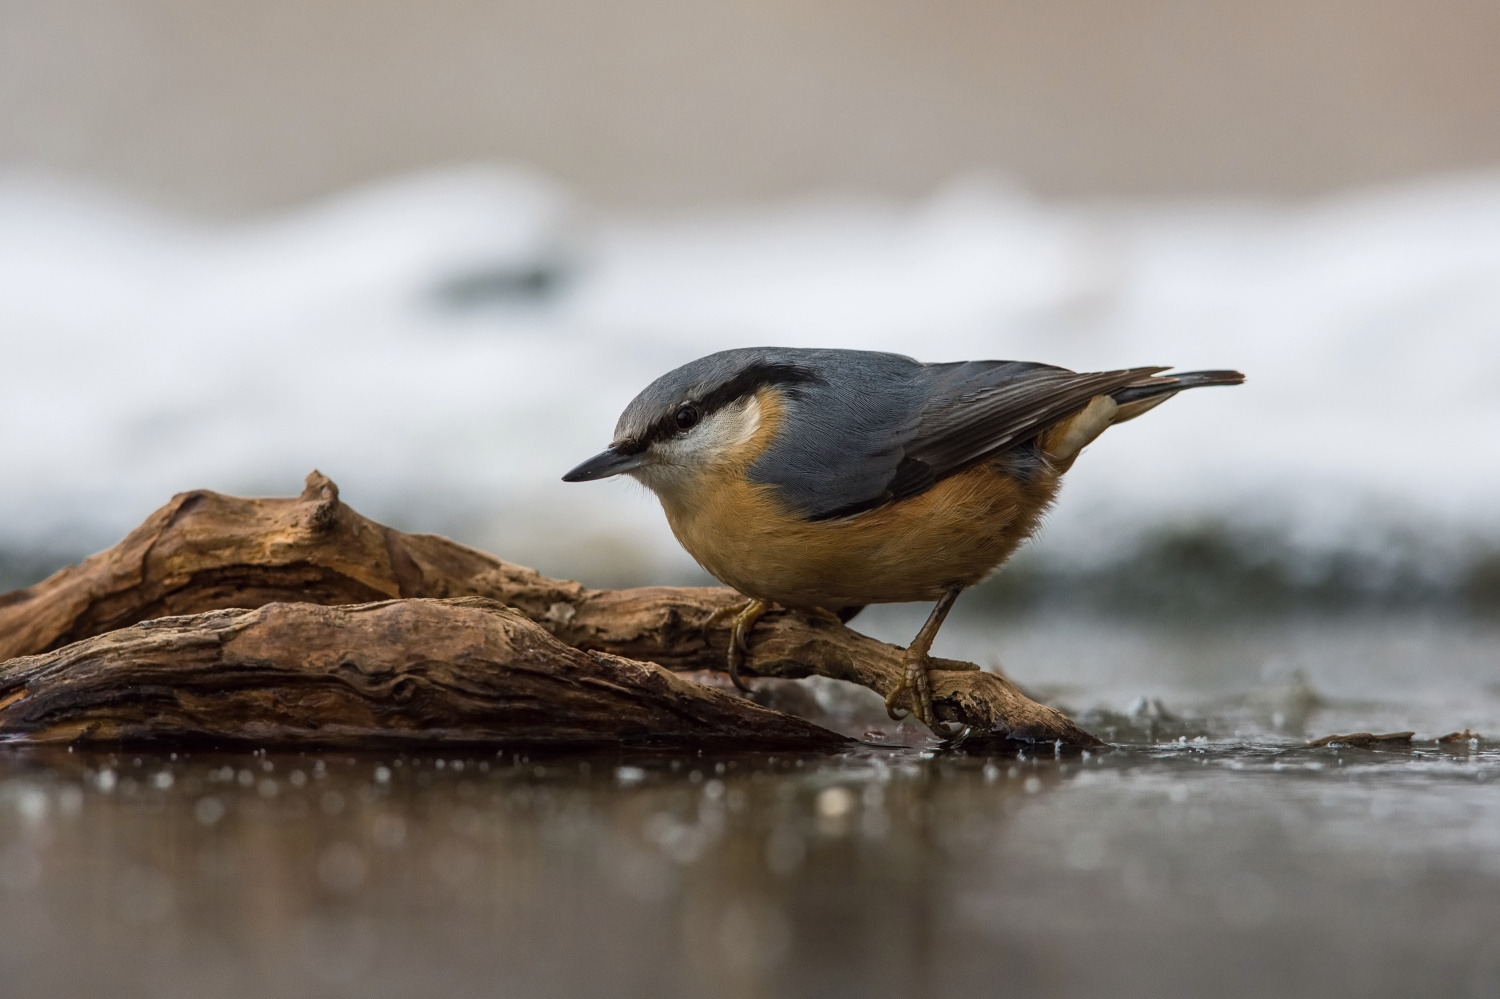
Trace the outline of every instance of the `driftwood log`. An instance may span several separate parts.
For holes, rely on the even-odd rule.
[[[260,743],[345,746],[419,742],[582,746],[603,743],[690,743],[695,745],[837,749],[848,740],[801,719],[681,677],[653,664],[568,648],[523,616],[490,599],[473,597],[450,600],[415,599],[332,607],[305,603],[272,603],[255,610],[224,610],[150,621],[80,641],[48,654],[11,660],[0,683],[5,732],[35,741],[122,740],[212,741],[231,737]]]
[[[838,736],[666,672],[720,668],[727,652],[727,624],[704,630],[713,612],[739,599],[729,589],[674,587],[598,590],[542,575],[436,536],[406,534],[370,521],[340,501],[336,485],[315,471],[297,499],[245,499],[203,491],[179,494],[116,546],[27,589],[0,596],[0,737],[127,738],[179,734],[233,738],[357,742],[393,738],[488,741],[606,742],[637,739],[652,731],[664,742],[704,741],[716,726],[728,741],[781,745],[801,739],[811,749]],[[743,674],[792,678],[819,674],[889,693],[901,678],[901,650],[814,615],[776,609],[753,629]],[[1031,700],[1006,679],[967,663],[943,661],[934,683],[935,713],[995,739],[1090,746],[1100,742],[1059,712]],[[615,707],[605,709],[600,684],[614,684]],[[262,608],[258,614],[208,613]]]

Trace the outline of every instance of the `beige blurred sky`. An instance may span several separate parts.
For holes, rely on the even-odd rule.
[[[283,204],[375,177],[453,161],[518,160],[558,176],[599,205],[682,205],[836,190],[904,196],[976,170],[1010,175],[1051,195],[1294,195],[1500,163],[1500,4],[1493,0],[872,0],[538,0],[368,0],[0,0],[0,164],[60,169],[176,206],[232,214]]]

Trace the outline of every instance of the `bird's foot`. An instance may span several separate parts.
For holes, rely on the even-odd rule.
[[[903,656],[904,673],[900,682],[885,699],[888,714],[891,719],[901,721],[909,714],[913,715],[929,727],[935,729],[930,680],[931,662],[929,656],[922,652],[916,652],[909,648]],[[908,714],[899,714],[897,705],[903,693],[908,695],[909,709]]]
[[[731,680],[738,689],[749,692],[749,688],[738,674],[748,650],[747,635],[757,621],[769,610],[770,603],[759,599],[751,599],[743,603],[722,607],[712,613],[704,625],[705,634],[720,621],[727,617],[733,617],[727,659],[727,671]]]
[[[711,630],[726,618],[731,618],[741,613],[749,606],[752,601],[747,600],[743,602],[726,605],[718,608],[711,613],[702,626],[703,637],[707,639]]]
[[[951,748],[955,748],[964,742],[972,732],[971,726],[960,722],[939,722],[935,717],[932,698],[931,673],[938,668],[928,656],[915,653],[908,649],[903,658],[905,670],[901,682],[885,699],[889,718],[899,721],[913,714]],[[906,713],[899,713],[898,702],[903,693],[909,693],[910,710]]]

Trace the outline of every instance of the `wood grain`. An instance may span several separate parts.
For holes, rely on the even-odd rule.
[[[0,736],[38,741],[252,742],[261,745],[377,747],[412,744],[477,744],[538,746],[661,745],[730,748],[832,750],[848,741],[808,722],[680,677],[656,665],[567,647],[525,617],[495,601],[474,597],[449,600],[415,599],[332,607],[306,603],[271,603],[255,610],[222,610],[145,622],[74,643],[52,652],[9,660],[0,670]]]

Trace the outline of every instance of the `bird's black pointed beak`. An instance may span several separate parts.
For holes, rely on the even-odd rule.
[[[646,464],[647,459],[644,451],[632,453],[620,450],[613,445],[604,451],[580,464],[562,477],[563,482],[579,482],[605,478],[633,470]]]

